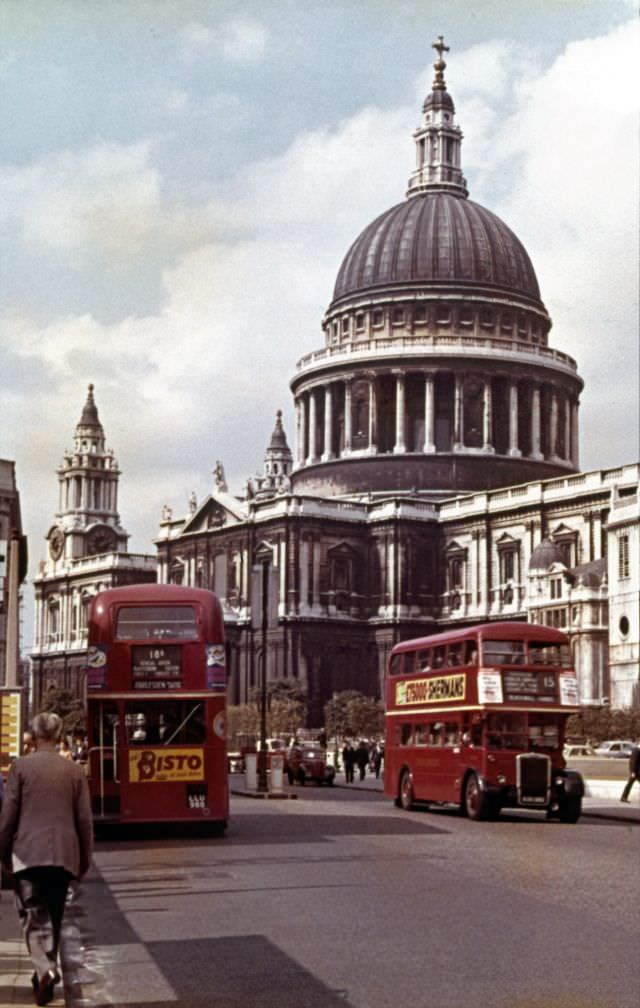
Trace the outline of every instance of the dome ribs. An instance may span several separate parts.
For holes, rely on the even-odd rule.
[[[466,213],[461,212],[456,203],[454,212],[456,231],[455,241],[456,263],[455,276],[460,279],[471,280],[475,272],[474,268],[475,258],[475,249],[470,221]]]
[[[495,287],[541,305],[539,288],[533,267],[524,247],[515,234],[494,214],[473,201],[446,192],[429,192],[409,198],[377,217],[358,237],[347,252],[337,276],[332,304],[346,296],[403,283],[459,283],[465,290],[474,285]]]

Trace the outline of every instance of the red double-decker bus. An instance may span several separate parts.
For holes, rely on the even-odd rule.
[[[406,810],[416,802],[444,804],[454,803],[472,819],[496,818],[502,808],[540,809],[566,823],[579,820],[584,789],[581,775],[564,767],[563,748],[567,717],[578,711],[577,680],[572,666],[568,638],[559,631],[529,623],[499,622],[399,643],[392,649],[388,664],[386,690],[385,794]]]
[[[220,829],[227,825],[228,811],[226,715],[226,667],[222,611],[217,597],[209,591],[181,586],[143,584],[98,592],[90,607],[88,635],[87,690],[88,774],[95,823],[181,822],[206,820]]]

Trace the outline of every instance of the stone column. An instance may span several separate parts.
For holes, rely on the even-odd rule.
[[[575,468],[579,469],[579,404],[577,399],[571,403],[571,460]]]
[[[434,374],[431,372],[425,372],[425,409],[424,442],[423,449],[424,453],[435,453],[436,449],[435,440],[435,421]]]
[[[377,436],[377,407],[376,384],[376,378],[374,373],[371,372],[367,375],[369,383],[369,395],[368,440],[368,450],[370,454],[376,454],[377,450],[377,446],[376,442]]]
[[[565,399],[564,446],[563,458],[570,463],[572,456],[571,449],[571,405],[568,395]]]
[[[492,424],[492,385],[490,380],[485,380],[483,394],[483,452],[488,453],[494,453],[495,449],[492,442],[493,435]]]
[[[332,385],[328,383],[325,387],[324,420],[324,450],[322,456],[322,461],[327,461],[333,458],[332,442],[333,438],[333,417],[332,394]]]
[[[531,428],[531,458],[542,461],[543,457],[541,450],[541,426],[540,403],[540,386],[536,384],[532,389]]]
[[[558,407],[557,394],[555,390],[553,390],[551,396],[550,419],[550,456],[553,460],[557,458],[557,445],[558,423]]]
[[[297,402],[298,416],[297,449],[298,466],[304,466],[306,455],[305,447],[306,431],[306,406],[304,397],[302,394]]]
[[[521,457],[521,452],[518,447],[518,387],[516,382],[512,381],[510,384],[509,395],[509,451],[508,453],[510,457]]]
[[[314,540],[313,545],[313,562],[312,585],[312,608],[315,612],[320,610],[320,570],[321,544],[319,540]]]
[[[309,570],[309,544],[308,540],[304,539],[300,541],[299,560],[299,582],[300,586],[299,607],[300,614],[307,614],[309,610],[308,600]]]
[[[309,430],[308,463],[313,463],[317,461],[316,445],[317,443],[317,415],[315,391],[311,390],[309,394]]]
[[[396,399],[395,424],[396,438],[394,448],[394,453],[403,453],[406,451],[405,430],[405,375],[404,371],[394,370],[393,373],[396,378]]]
[[[347,456],[351,454],[352,448],[352,378],[348,376],[345,380],[344,420],[344,444],[343,455]]]
[[[287,541],[284,535],[279,543],[278,551],[279,577],[280,585],[279,592],[278,615],[285,618],[287,614],[287,576],[288,558]]]
[[[454,452],[464,451],[464,436],[463,413],[463,377],[459,374],[455,374],[454,407],[454,435],[453,439],[454,443],[453,448]]]

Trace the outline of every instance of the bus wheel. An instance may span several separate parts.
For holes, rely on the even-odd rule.
[[[398,805],[403,809],[407,811],[412,809],[414,804],[414,796],[411,775],[408,770],[403,770],[400,780]]]
[[[488,810],[487,806],[488,804],[486,794],[481,789],[477,776],[473,773],[468,776],[465,786],[464,797],[464,810],[469,818],[473,820],[484,820],[487,816]]]
[[[581,797],[570,797],[564,799],[560,805],[558,816],[561,822],[573,824],[577,822],[581,814]]]

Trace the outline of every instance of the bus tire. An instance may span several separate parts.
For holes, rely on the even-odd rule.
[[[571,797],[565,797],[560,806],[558,814],[559,819],[562,823],[575,824],[580,817],[582,808],[582,801],[581,797],[569,796]]]
[[[414,807],[414,795],[411,774],[409,770],[405,769],[402,773],[400,778],[398,796],[398,806],[407,812]]]
[[[480,821],[486,819],[488,814],[488,801],[486,793],[480,788],[480,784],[476,773],[470,773],[466,780],[464,788],[463,810],[470,820]]]

